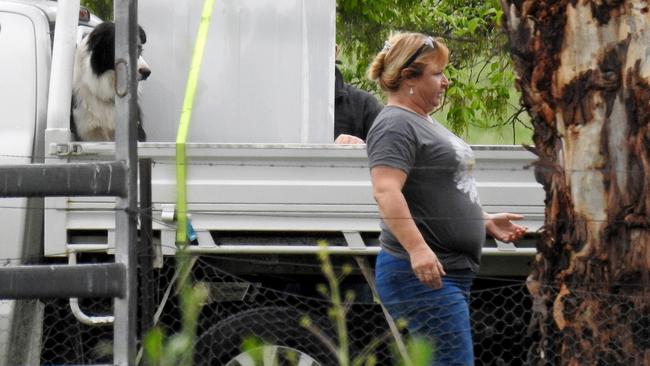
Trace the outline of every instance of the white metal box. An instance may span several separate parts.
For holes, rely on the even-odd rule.
[[[226,0],[216,2],[210,27],[196,97],[188,142],[249,143],[330,143],[333,139],[333,116],[335,44],[335,0]],[[139,4],[139,21],[147,33],[144,55],[153,70],[148,80],[142,84],[141,102],[149,141],[175,141],[192,53],[203,1],[141,0]]]

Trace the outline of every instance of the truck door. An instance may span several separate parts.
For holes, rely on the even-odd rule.
[[[44,131],[46,113],[47,92],[51,47],[49,24],[45,13],[31,4],[0,1],[0,132],[0,164],[26,164],[43,160],[42,136],[38,131]],[[0,266],[20,264],[28,257],[34,258],[42,252],[42,198],[2,198],[0,202],[0,212],[3,243],[0,247]],[[42,312],[37,302],[2,300],[0,304],[0,365],[37,364],[40,358],[40,339]],[[26,345],[20,339],[34,339]]]
[[[29,164],[37,154],[42,159],[43,152],[35,154],[34,143],[36,139],[37,123],[45,121],[46,88],[48,79],[47,75],[50,58],[50,45],[49,26],[44,13],[32,6],[0,1],[0,81],[0,144],[0,164]],[[26,206],[26,199],[5,199],[0,200],[0,209],[3,219],[2,227],[11,229],[2,230],[5,245],[0,246],[0,259],[21,258],[23,254],[23,240],[26,211],[17,208]]]

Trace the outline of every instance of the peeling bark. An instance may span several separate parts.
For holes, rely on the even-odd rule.
[[[546,217],[533,271],[528,280],[528,288],[534,299],[535,323],[540,335],[539,341],[530,354],[529,364],[568,365],[650,365],[650,14],[648,1],[632,0],[553,1],[501,0],[522,102],[531,115],[535,130],[533,138],[535,145],[529,149],[538,155],[535,175],[546,191]]]

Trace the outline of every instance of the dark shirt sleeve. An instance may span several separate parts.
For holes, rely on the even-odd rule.
[[[341,134],[346,134],[358,137],[365,141],[368,133],[378,113],[382,110],[383,106],[373,94],[357,88],[351,85],[345,84],[341,90],[336,92],[340,94],[335,98],[335,121],[334,138]]]
[[[369,93],[368,94],[365,100],[364,106],[363,127],[363,139],[365,140],[370,129],[376,118],[379,113],[383,108],[383,104],[377,100],[375,96]]]

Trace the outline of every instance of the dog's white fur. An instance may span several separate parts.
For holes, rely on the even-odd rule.
[[[115,70],[109,70],[98,76],[93,73],[90,63],[90,51],[87,46],[87,37],[85,37],[78,48],[75,57],[73,80],[73,94],[75,98],[75,104],[72,112],[79,138],[84,141],[114,141],[115,122],[114,124]]]
[[[114,109],[115,91],[115,70],[108,70],[100,75],[94,74],[91,64],[91,52],[87,43],[89,37],[85,36],[78,47],[75,55],[72,90],[74,99],[72,111],[72,116],[78,138],[83,141],[113,141],[115,133],[115,113]],[[141,55],[138,59],[137,72],[138,81],[143,79],[142,74],[143,70],[149,71],[149,67]],[[140,94],[140,84],[137,93]]]

